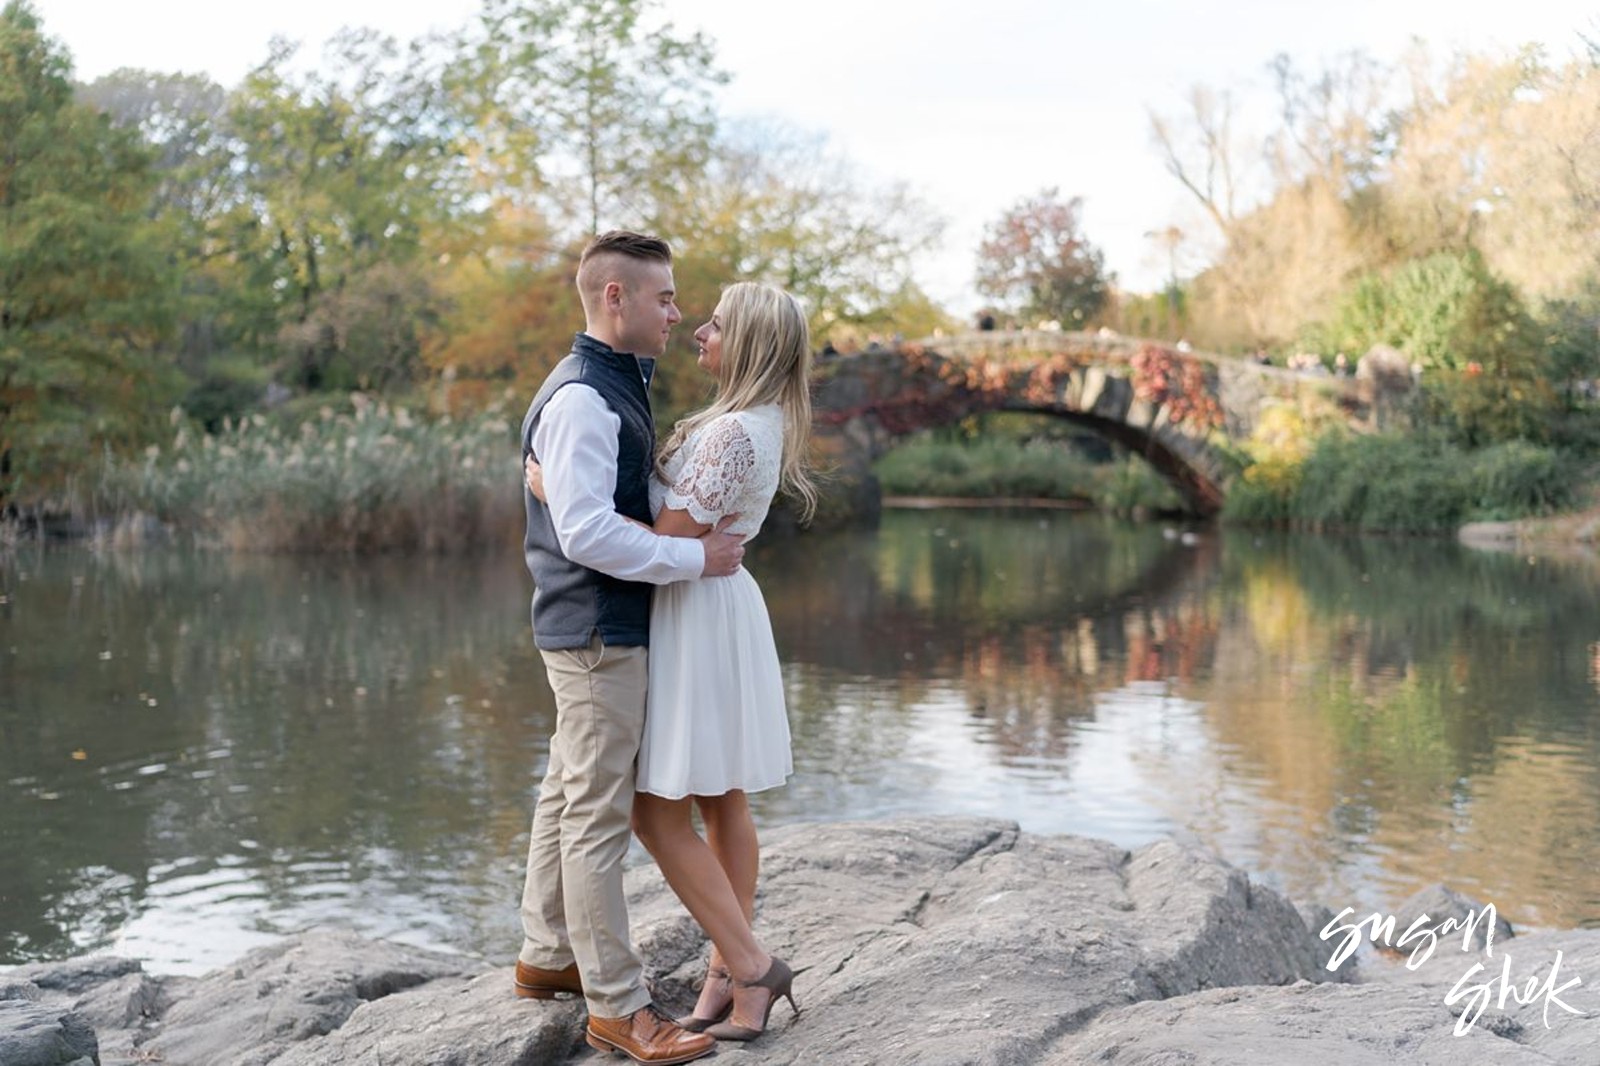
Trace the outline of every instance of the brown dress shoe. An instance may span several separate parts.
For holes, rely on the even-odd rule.
[[[659,1066],[688,1062],[711,1052],[717,1043],[710,1035],[689,1032],[677,1025],[650,1004],[623,1018],[603,1018],[590,1015],[585,1039],[593,1048],[626,1055],[638,1063]]]
[[[576,962],[558,971],[530,966],[518,960],[515,970],[515,989],[517,997],[539,999],[555,999],[560,993],[581,997],[583,990]]]

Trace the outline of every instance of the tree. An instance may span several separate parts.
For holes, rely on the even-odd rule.
[[[1412,74],[1413,100],[1398,119],[1398,140],[1387,189],[1389,223],[1412,255],[1471,246],[1481,252],[1490,266],[1534,299],[1572,298],[1600,265],[1600,68],[1582,60],[1551,68],[1536,50],[1529,49],[1511,59],[1458,55],[1440,73],[1430,70],[1425,54],[1415,58]]]
[[[903,311],[925,300],[912,284],[912,262],[936,242],[942,222],[903,185],[872,186],[851,165],[829,148],[824,138],[781,125],[762,123],[734,125],[720,136],[706,169],[680,192],[658,223],[684,253],[679,275],[686,312],[700,303],[709,312],[722,285],[736,279],[762,280],[784,287],[805,302],[818,344],[836,329],[887,328],[896,308]]]
[[[1251,347],[1290,340],[1307,322],[1327,315],[1352,275],[1382,264],[1382,240],[1371,191],[1383,153],[1382,103],[1390,71],[1359,53],[1349,53],[1314,75],[1304,74],[1281,55],[1270,66],[1278,97],[1279,124],[1266,138],[1243,137],[1236,129],[1232,94],[1197,85],[1186,96],[1187,114],[1177,120],[1151,111],[1151,134],[1167,171],[1189,192],[1211,223],[1212,264],[1195,280],[1190,337],[1212,348]]]
[[[1530,318],[1514,288],[1494,275],[1476,253],[1440,253],[1405,263],[1388,274],[1373,273],[1360,277],[1347,293],[1331,329],[1329,340],[1339,348],[1361,353],[1378,344],[1396,347],[1424,368],[1462,371],[1472,364],[1487,372],[1530,376],[1527,365],[1539,348]]]
[[[253,255],[239,255],[245,170],[239,142],[230,135],[228,90],[205,77],[123,68],[78,89],[77,100],[101,112],[116,127],[137,134],[150,153],[154,192],[150,211],[173,255],[179,279],[176,310],[175,363],[188,381],[180,406],[210,428],[255,406],[265,389],[275,307],[271,291],[251,286]]]
[[[61,488],[68,471],[102,446],[132,444],[172,396],[172,376],[159,358],[158,347],[168,330],[172,278],[158,231],[149,220],[152,188],[148,155],[131,132],[115,129],[99,113],[74,102],[68,56],[44,34],[30,3],[13,0],[0,9],[0,506],[42,501]]]
[[[712,45],[702,34],[678,35],[670,23],[658,24],[651,0],[486,0],[476,25],[457,39],[458,60],[446,79],[467,119],[479,131],[486,170],[498,181],[491,193],[532,195],[578,239],[621,224],[637,228],[697,177],[707,158],[716,123],[710,90],[728,79],[715,68]]]
[[[1576,406],[1578,399],[1600,375],[1600,278],[1592,279],[1583,293],[1575,298],[1547,302],[1538,319],[1547,352],[1551,379],[1558,383],[1563,396],[1569,406]]]
[[[668,410],[682,409],[701,400],[704,380],[693,368],[691,330],[713,311],[723,286],[736,279],[762,280],[785,287],[801,299],[810,315],[814,343],[848,344],[851,336],[871,330],[922,336],[948,321],[911,280],[912,264],[939,234],[939,221],[901,186],[873,187],[821,140],[785,127],[734,125],[722,133],[705,169],[644,225],[668,238],[675,251],[674,272],[686,324],[677,331],[673,351],[661,364],[654,392]],[[571,285],[582,237],[562,245],[541,213],[502,201],[498,204],[481,243],[459,249],[441,276],[453,306],[423,356],[446,380],[450,404],[475,402],[510,385],[529,387],[565,352],[582,313]]]
[[[216,225],[249,291],[267,296],[272,302],[252,308],[257,316],[242,339],[250,347],[268,350],[283,345],[281,367],[295,383],[309,388],[349,386],[363,380],[388,380],[401,366],[413,366],[423,320],[433,314],[431,293],[420,272],[401,282],[396,272],[418,262],[430,236],[468,217],[467,176],[436,90],[437,79],[419,45],[404,53],[393,40],[365,31],[345,31],[330,43],[331,71],[296,72],[294,45],[276,41],[269,59],[253,70],[230,100],[228,128],[237,153],[238,192]],[[353,347],[375,353],[384,371],[335,372],[332,364]],[[379,293],[389,319],[359,311]],[[383,335],[364,339],[349,331],[378,330]],[[304,328],[315,320],[327,328]],[[414,355],[395,361],[401,350]]]
[[[1062,201],[1053,187],[1019,202],[989,228],[978,253],[978,289],[983,294],[1014,305],[1023,315],[1078,326],[1086,325],[1106,305],[1108,290],[1102,253],[1079,232],[1080,197]]]
[[[226,124],[227,90],[204,75],[168,74],[124,67],[77,90],[78,101],[104,114],[115,127],[135,131],[151,153],[151,168],[158,181],[152,209],[156,215],[169,214],[198,226],[214,216],[228,193],[232,157]]]
[[[1390,102],[1392,70],[1358,50],[1343,54],[1311,76],[1297,69],[1287,55],[1279,54],[1270,65],[1277,92],[1281,124],[1267,142],[1268,158],[1279,186],[1319,180],[1346,198],[1355,195],[1375,181],[1387,150],[1386,105]]]

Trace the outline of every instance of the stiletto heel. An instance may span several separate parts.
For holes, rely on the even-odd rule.
[[[762,1013],[761,1027],[751,1028],[726,1022],[710,1025],[703,1031],[719,1040],[740,1041],[751,1041],[765,1032],[772,1008],[779,998],[787,999],[795,1016],[799,1016],[800,1010],[792,994],[792,984],[793,974],[789,966],[780,958],[772,956],[770,965],[765,975],[756,981],[748,982],[732,979],[736,989],[763,988],[770,993]]]
[[[730,1016],[733,1008],[731,991],[729,1000],[714,1017],[707,1018],[692,1013],[676,1019],[675,1024],[688,1031],[697,1033],[705,1031],[711,1026],[724,1021]],[[731,982],[731,972],[724,968],[709,968],[705,980],[709,981],[713,979]]]

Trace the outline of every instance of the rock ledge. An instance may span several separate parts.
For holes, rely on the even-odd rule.
[[[1447,1007],[1443,996],[1470,963],[1455,945],[1415,972],[1372,960],[1361,984],[1349,984],[1354,964],[1327,971],[1328,948],[1287,900],[1205,852],[1162,840],[1131,852],[1098,840],[1021,833],[1015,823],[986,819],[915,819],[902,821],[792,826],[767,833],[758,926],[769,947],[792,963],[803,1014],[775,1009],[772,1033],[751,1045],[720,1047],[718,1057],[751,1064],[1068,1064],[1265,1066],[1314,1058],[1325,1064],[1566,1063],[1600,1042],[1600,1004],[1580,991],[1563,997],[1591,1018],[1555,1012],[1546,1028],[1537,1003],[1489,1011],[1462,1037],[1452,1032],[1465,1003]],[[511,995],[509,968],[363,938],[341,931],[313,928],[198,979],[150,976],[134,960],[94,958],[23,967],[0,976],[0,1061],[7,1066],[84,1066],[160,1062],[173,1066],[530,1066],[588,1060],[581,1002],[526,1002]],[[663,1006],[687,1010],[707,945],[652,866],[628,874],[635,936]],[[1564,950],[1564,978],[1588,973],[1600,982],[1600,930],[1516,940],[1519,977]]]

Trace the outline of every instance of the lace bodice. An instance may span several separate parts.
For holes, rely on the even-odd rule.
[[[698,522],[713,525],[726,514],[739,514],[739,519],[728,527],[728,531],[753,539],[764,521],[780,480],[783,437],[783,411],[775,403],[722,415],[693,432],[678,450],[668,457],[664,465],[667,481],[653,476],[650,486],[650,504],[653,517],[664,507],[686,511]]]

